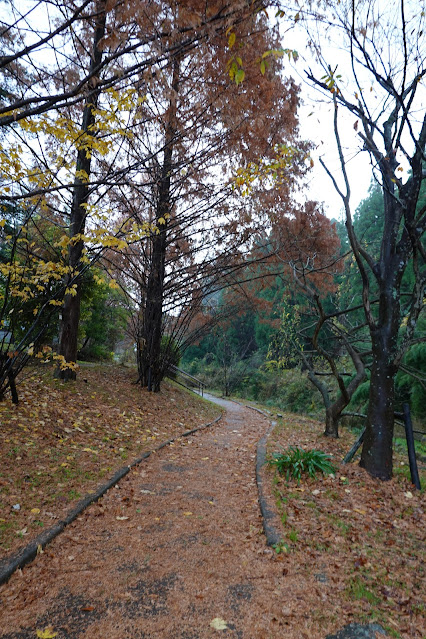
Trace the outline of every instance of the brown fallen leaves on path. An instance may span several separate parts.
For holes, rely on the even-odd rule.
[[[29,565],[0,589],[0,638],[5,639],[28,639],[38,637],[68,639],[208,639],[220,636],[239,639],[322,639],[353,620],[370,621],[374,609],[395,624],[401,623],[392,608],[395,603],[411,611],[393,635],[411,639],[422,638],[422,614],[419,604],[421,557],[414,556],[423,532],[410,521],[406,531],[407,513],[392,527],[394,544],[398,543],[412,593],[399,602],[398,579],[394,579],[382,601],[369,597],[371,568],[375,563],[371,545],[362,546],[369,530],[362,524],[367,514],[371,532],[381,519],[380,508],[372,509],[367,493],[373,490],[375,502],[380,503],[382,485],[372,481],[356,466],[347,467],[333,479],[303,482],[299,487],[275,483],[270,470],[264,469],[265,478],[269,477],[271,505],[282,496],[286,501],[286,518],[279,502],[283,523],[282,552],[277,553],[265,545],[255,483],[256,444],[269,427],[268,420],[246,408],[228,403],[226,418],[216,425],[161,450],[128,475],[97,504],[91,507]],[[281,444],[296,443],[340,454],[339,443],[320,438],[321,426],[313,421],[290,416],[274,437]],[[392,487],[394,503],[383,503],[387,517],[394,516],[409,487],[397,479]],[[332,536],[340,511],[351,510],[341,521],[352,528],[347,540],[342,528],[344,542]],[[421,518],[421,496],[412,495],[413,513]],[[392,577],[404,574],[395,556]],[[402,551],[402,539],[411,552]],[[339,502],[346,495],[349,502]]]
[[[284,629],[288,638],[318,637],[311,613],[303,604],[305,586],[296,571],[290,575],[285,563],[264,542],[258,504],[254,470],[257,441],[268,427],[268,420],[250,410],[230,404],[226,419],[209,429],[159,451],[113,489],[96,505],[90,508],[23,571],[22,575],[16,574],[0,591],[2,638],[17,639],[35,637],[37,632],[57,633],[57,638],[118,639],[189,639],[217,637],[219,632],[228,637],[245,638],[282,637]]]

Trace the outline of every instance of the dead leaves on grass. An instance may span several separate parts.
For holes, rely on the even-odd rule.
[[[166,383],[159,394],[148,393],[139,386],[133,384],[134,372],[117,367],[95,367],[84,370],[85,383],[82,379],[66,384],[53,379],[50,371],[33,369],[28,377],[20,383],[20,404],[13,406],[9,400],[0,403],[0,446],[2,453],[0,464],[0,555],[17,548],[26,540],[39,534],[86,494],[90,493],[116,470],[157,444],[212,419],[212,410],[196,398]]]
[[[318,449],[333,455],[333,462],[340,466],[336,476],[304,480],[299,487],[274,475],[272,469],[268,471],[272,503],[276,503],[281,517],[283,540],[288,547],[286,558],[288,565],[299,566],[300,574],[311,580],[312,586],[306,593],[306,604],[315,610],[318,598],[326,597],[328,604],[328,615],[341,619],[343,610],[346,622],[367,616],[398,629],[402,637],[421,637],[424,626],[422,595],[425,585],[423,562],[425,520],[424,497],[419,491],[413,492],[407,479],[397,474],[390,482],[381,482],[373,479],[355,463],[343,465],[340,461],[352,443],[353,435],[343,430],[340,440],[331,440],[322,436],[323,425],[305,418],[301,431],[297,416],[287,416],[270,437],[269,452],[295,445]],[[312,573],[322,583],[321,587],[312,580]],[[402,462],[396,454],[396,467]],[[328,597],[329,587],[333,590],[333,597]]]

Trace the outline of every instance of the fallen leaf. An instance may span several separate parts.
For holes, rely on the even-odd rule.
[[[183,513],[185,516],[191,516],[193,513],[189,511],[187,511]]]
[[[127,516],[116,516],[116,519],[120,521],[128,520],[130,518]]]
[[[216,630],[224,630],[228,628],[227,623],[222,618],[216,617],[218,618],[214,618],[210,623],[210,626]]]
[[[43,630],[36,630],[36,635],[38,639],[52,639],[57,636],[58,633],[53,631],[53,629],[50,625],[49,627],[47,627]]]
[[[31,513],[35,514],[39,514],[40,513],[40,509],[38,508],[33,508],[32,510],[31,508]]]
[[[408,491],[404,493],[404,496],[409,499],[412,499],[413,498],[413,494],[409,491]]]

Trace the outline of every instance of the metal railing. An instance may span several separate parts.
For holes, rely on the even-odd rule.
[[[177,383],[182,386],[190,390],[194,390],[196,389],[203,397],[205,385],[202,381],[179,368],[171,364],[168,368],[167,376],[173,379]]]

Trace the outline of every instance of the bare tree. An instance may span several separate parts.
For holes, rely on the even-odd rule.
[[[342,200],[345,212],[347,233],[363,286],[362,301],[371,341],[372,358],[369,402],[361,464],[372,475],[384,480],[392,477],[392,444],[394,420],[394,392],[395,376],[405,352],[413,341],[416,324],[422,310],[426,278],[424,236],[426,225],[426,210],[417,206],[421,184],[426,175],[425,168],[426,119],[424,109],[422,81],[426,74],[425,62],[426,52],[420,46],[425,20],[425,3],[408,3],[400,0],[390,6],[376,1],[347,4],[329,3],[333,21],[313,12],[306,14],[306,25],[313,19],[332,35],[342,37],[352,73],[351,83],[344,78],[345,69],[328,64],[326,43],[317,43],[316,51],[323,64],[322,75],[308,71],[308,79],[333,101],[334,109],[334,134],[340,160],[341,178],[332,173],[323,160],[323,166]],[[353,125],[361,141],[361,147],[370,161],[374,176],[381,189],[384,211],[384,223],[378,258],[365,248],[361,238],[355,233],[351,203],[351,188],[343,139],[346,133],[339,124],[340,108],[355,116]],[[414,273],[413,284],[408,288],[402,277],[411,262]],[[377,304],[372,304],[371,281],[379,298]],[[403,177],[404,163],[410,169],[407,178]]]

